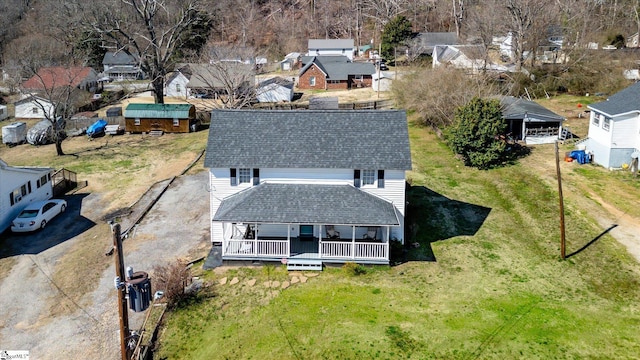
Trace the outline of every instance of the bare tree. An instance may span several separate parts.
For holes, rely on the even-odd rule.
[[[46,49],[39,49],[38,53],[31,53],[22,64],[22,69],[30,78],[22,84],[20,91],[25,95],[33,96],[34,103],[42,112],[46,120],[50,122],[52,128],[51,139],[55,144],[57,155],[64,155],[61,142],[65,139],[64,125],[81,106],[90,102],[90,90],[95,90],[87,87],[98,84],[87,84],[83,82],[90,72],[90,69],[79,66],[71,62],[66,63],[60,66],[48,66],[52,64],[47,57]],[[48,103],[51,104],[53,111],[49,111]],[[39,100],[41,97],[44,101]]]
[[[422,123],[439,131],[451,124],[454,118],[455,110],[475,97],[481,98],[497,94],[497,90],[488,82],[484,76],[469,76],[463,71],[450,68],[441,68],[437,69],[419,69],[395,81],[392,90],[400,106],[413,110],[422,115]],[[432,84],[439,84],[437,87]]]
[[[527,40],[532,40],[532,35],[535,30],[539,30],[541,26],[537,26],[537,22],[544,17],[546,11],[554,5],[552,0],[504,0],[504,6],[506,10],[507,18],[506,18],[508,29],[513,35],[514,48],[516,71],[521,70],[524,60],[523,56],[526,49],[530,49],[537,46],[537,42],[531,41],[527,44]]]
[[[216,99],[212,102],[206,102],[214,108],[223,108],[227,109],[244,107],[250,104],[255,98],[256,92],[255,77],[256,67],[255,62],[256,54],[252,47],[237,47],[233,48],[222,46],[211,46],[205,56],[200,59],[200,64],[190,64],[192,92],[196,92],[195,96]]]
[[[92,10],[90,20],[85,22],[85,27],[98,35],[117,51],[122,51],[134,56],[139,56],[141,68],[149,77],[152,84],[156,103],[164,103],[163,92],[166,74],[172,70],[178,55],[190,37],[203,35],[193,31],[192,27],[199,19],[201,12],[199,5],[199,0],[182,1],[178,0],[110,0],[96,3]]]

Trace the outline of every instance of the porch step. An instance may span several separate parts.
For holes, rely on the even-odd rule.
[[[152,136],[159,137],[163,135],[163,130],[152,130],[150,131],[149,132],[149,136]]]
[[[288,259],[287,266],[288,271],[304,270],[323,271],[323,265],[322,260],[302,259]]]

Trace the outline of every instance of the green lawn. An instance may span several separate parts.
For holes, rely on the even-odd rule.
[[[410,132],[414,170],[408,174],[409,183],[407,225],[412,227],[415,236],[408,241],[420,243],[420,247],[410,251],[409,258],[424,260],[406,262],[397,266],[372,268],[362,275],[350,276],[340,268],[329,268],[304,284],[296,284],[284,290],[265,287],[266,280],[284,281],[290,278],[282,267],[234,268],[224,274],[202,271],[197,273],[211,285],[199,295],[166,316],[157,358],[176,359],[491,359],[621,359],[638,358],[640,351],[640,266],[615,239],[607,234],[585,250],[563,261],[559,259],[559,235],[555,168],[540,170],[539,160],[549,154],[549,148],[541,148],[519,164],[490,171],[480,171],[464,167],[429,130],[411,125]],[[567,253],[577,250],[603,231],[573,197],[585,182],[623,183],[630,189],[637,189],[639,180],[591,167],[575,167],[567,171],[568,196],[565,200],[567,231]],[[240,279],[237,285],[218,285],[221,276]],[[622,208],[638,202],[638,194],[616,203]],[[248,279],[258,279],[255,286],[247,284]]]

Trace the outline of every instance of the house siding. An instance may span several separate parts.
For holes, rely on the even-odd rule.
[[[140,125],[135,125],[135,118],[125,118],[125,131],[132,133],[137,133],[148,132],[154,130],[161,130],[166,133],[188,133],[190,130],[189,126],[190,124],[190,119],[179,119],[179,126],[173,126],[173,119],[140,119]]]
[[[319,69],[317,65],[313,64],[302,74],[299,77],[298,87],[301,89],[326,89],[327,83],[326,79],[326,75]],[[310,78],[315,76],[315,86],[310,86]]]
[[[30,203],[48,199],[52,197],[53,191],[51,181],[49,181],[39,188],[37,186],[37,182],[41,177],[50,173],[50,169],[36,170],[26,170],[8,167],[6,168],[0,168],[0,234],[10,226],[12,220]],[[10,194],[15,189],[29,182],[31,182],[31,192],[22,197],[21,201],[11,205]]]
[[[638,135],[637,125],[638,121],[638,116],[635,114],[622,117],[618,117],[611,121],[611,148],[632,148],[636,146]],[[633,133],[637,136],[632,136]]]
[[[177,75],[171,82],[166,84],[165,89],[165,95],[169,97],[178,97],[186,99],[188,96],[187,83],[190,81],[182,74]],[[181,86],[180,87],[180,91],[177,90],[177,85]]]
[[[637,114],[628,114],[612,118],[610,125],[609,131],[603,130],[603,119],[600,119],[598,126],[593,124],[594,117],[600,113],[591,110],[589,128],[589,139],[585,148],[593,154],[593,162],[607,168],[618,168],[625,164],[629,164],[631,160],[630,155],[635,151],[640,148],[640,119]]]
[[[318,168],[296,169],[268,168],[260,168],[260,182],[299,184],[337,185],[353,184],[354,169],[322,169]],[[375,185],[361,187],[361,190],[393,203],[397,210],[401,227],[392,227],[391,239],[395,238],[402,241],[404,237],[403,231],[404,225],[405,199],[405,185],[404,170],[385,170],[385,188],[379,188]],[[236,186],[230,186],[230,168],[212,168],[210,172],[210,188],[211,206],[210,210],[212,219],[224,198],[251,187],[254,182],[240,184]],[[221,242],[223,238],[223,225],[218,222],[212,222],[211,235],[211,242]],[[295,226],[291,235],[296,236],[298,230]],[[282,231],[282,227],[274,227],[273,231]],[[261,235],[267,235],[263,230],[261,225]],[[318,226],[314,230],[317,236]],[[359,232],[356,236],[363,236]]]
[[[53,113],[53,105],[47,102],[43,103],[45,112],[42,108],[37,102],[33,101],[23,101],[15,104],[15,118],[20,119],[42,119],[46,118],[45,111],[47,112],[50,117]],[[36,108],[36,112],[32,112],[34,108]]]

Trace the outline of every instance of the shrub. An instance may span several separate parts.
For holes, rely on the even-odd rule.
[[[185,289],[191,279],[190,269],[188,269],[185,261],[180,259],[175,262],[168,265],[159,265],[154,267],[154,285],[156,289],[165,292],[163,297],[169,307],[174,307],[188,296]]]
[[[346,274],[351,276],[355,276],[362,275],[367,273],[367,269],[363,265],[352,262],[346,262],[342,267]]]
[[[496,100],[485,100],[475,97],[471,102],[456,111],[454,124],[447,129],[446,137],[451,149],[462,157],[466,165],[484,169],[492,168],[502,163],[505,156],[506,145],[499,135],[503,134],[506,128],[506,123],[502,118],[500,102]]]

